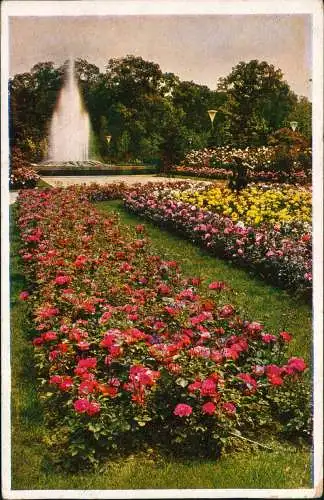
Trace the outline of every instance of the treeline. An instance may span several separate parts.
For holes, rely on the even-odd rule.
[[[183,81],[172,73],[163,73],[158,64],[144,60],[140,57],[129,55],[124,58],[109,60],[104,73],[95,65],[81,59],[75,61],[76,73],[84,102],[90,116],[92,128],[91,148],[96,157],[104,161],[137,161],[169,165],[178,163],[189,150],[215,146],[230,145],[235,147],[258,146],[268,144],[268,138],[277,130],[288,125],[290,120],[298,121],[298,129],[310,142],[311,138],[311,103],[304,97],[298,97],[284,80],[282,72],[267,63],[255,60],[239,63],[226,78],[220,79],[215,91],[191,81]],[[58,68],[51,62],[43,62],[35,65],[29,73],[17,74],[9,81],[10,113],[10,144],[21,149],[30,161],[38,162],[46,158],[48,129],[59,91],[63,84],[67,62]],[[217,113],[212,128],[207,109],[216,109]],[[113,137],[108,145],[106,138],[107,134]]]

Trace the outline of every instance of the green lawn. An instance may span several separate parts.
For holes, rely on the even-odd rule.
[[[35,387],[35,374],[33,370],[32,348],[29,339],[26,303],[17,300],[18,294],[25,287],[24,277],[19,267],[18,257],[19,241],[15,226],[11,221],[11,307],[12,371],[12,489],[125,489],[220,488],[311,488],[311,453],[309,447],[295,447],[286,443],[273,443],[273,451],[257,448],[224,456],[218,460],[207,460],[177,461],[166,457],[157,457],[153,451],[105,463],[100,470],[77,474],[58,471],[51,462],[46,443],[51,436],[51,430],[44,426],[41,407]],[[272,288],[223,262],[209,256],[193,245],[150,224],[145,224],[157,252],[182,263],[183,273],[192,276],[200,276],[208,282],[217,279],[226,280],[234,290],[225,298],[236,304],[244,314],[256,320],[263,321],[272,332],[284,327],[296,336],[291,349],[295,355],[303,355],[308,358],[311,341],[311,311],[309,306],[298,302],[282,291]],[[122,222],[133,225],[143,221],[120,208],[120,202],[105,202],[96,205],[102,210],[109,211],[118,209]]]

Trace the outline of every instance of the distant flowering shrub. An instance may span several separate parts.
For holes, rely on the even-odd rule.
[[[95,191],[78,188],[42,190],[25,190],[18,198],[18,223],[22,243],[20,254],[30,288],[22,293],[21,298],[29,305],[34,337],[35,363],[45,415],[51,426],[54,448],[65,466],[77,468],[94,463],[117,450],[121,452],[137,449],[147,443],[167,449],[168,453],[213,456],[239,439],[237,430],[244,436],[252,436],[261,430],[308,437],[310,432],[310,412],[309,393],[304,375],[308,369],[303,359],[285,355],[292,333],[283,331],[273,334],[264,330],[264,326],[258,322],[240,318],[233,306],[222,299],[222,292],[227,283],[214,281],[206,288],[201,286],[199,278],[183,276],[176,261],[165,261],[152,251],[143,226],[139,224],[134,231],[122,229],[116,216],[104,217],[85,199]]]
[[[234,162],[234,156],[240,156],[250,168],[248,172],[252,182],[257,180],[278,182],[290,182],[309,183],[311,179],[311,171],[312,153],[311,148],[293,146],[284,148],[279,145],[268,145],[270,146],[252,147],[248,147],[244,149],[234,148],[227,146],[190,151],[185,157],[180,165],[172,167],[172,171],[176,173],[211,178],[229,178],[232,174],[232,166]]]
[[[10,158],[10,163],[9,186],[12,189],[21,189],[32,188],[36,186],[39,176],[32,168],[28,161],[25,160],[22,152],[17,148],[13,148]]]

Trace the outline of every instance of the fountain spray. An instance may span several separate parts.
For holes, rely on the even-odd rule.
[[[90,120],[82,102],[79,88],[75,76],[74,62],[70,59],[64,85],[60,92],[52,118],[50,129],[49,142],[49,160],[55,162],[88,161],[89,155]]]

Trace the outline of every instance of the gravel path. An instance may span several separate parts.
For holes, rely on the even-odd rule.
[[[11,204],[15,203],[16,200],[18,196],[18,191],[13,191],[9,192],[9,204]]]
[[[155,182],[176,182],[182,179],[177,178],[173,178],[163,177],[152,175],[125,175],[97,176],[99,175],[91,176],[50,176],[42,177],[42,179],[49,184],[54,187],[58,187],[60,186],[64,187],[69,186],[75,184],[90,184],[94,182],[100,184],[100,185],[109,183],[120,182],[124,182],[128,184]]]

